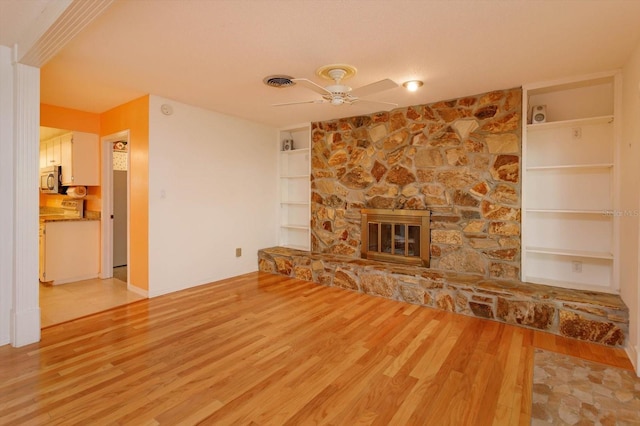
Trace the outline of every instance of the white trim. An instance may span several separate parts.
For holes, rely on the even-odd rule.
[[[13,237],[14,207],[14,121],[12,51],[9,47],[0,46],[0,111],[3,111],[0,115],[0,197],[3,206],[0,210],[0,267],[0,346],[10,343],[10,323],[13,294],[13,253],[14,241]]]
[[[38,266],[39,251],[38,220],[39,209],[38,186],[39,159],[40,95],[40,69],[17,63],[14,67],[15,130],[14,147],[14,181],[15,185],[14,202],[15,225],[14,230],[14,259],[13,300],[11,315],[11,344],[17,347],[40,341],[40,320]]]
[[[604,79],[610,79],[620,73],[620,70],[616,69],[615,70],[605,71],[591,74],[574,76],[558,79],[527,84],[523,85],[523,90],[528,92],[553,86],[574,85],[578,85],[589,82],[593,80]],[[524,122],[526,126],[526,112],[529,111],[523,109]],[[524,102],[526,97],[522,97]]]
[[[520,209],[521,213],[520,224],[520,274],[519,279],[522,281],[528,281],[529,278],[527,274],[528,252],[525,245],[528,241],[528,232],[526,227],[528,211],[526,207],[528,206],[525,188],[528,175],[526,172],[531,167],[528,166],[527,145],[528,108],[529,103],[528,86],[522,86],[522,93],[521,120],[521,149],[520,156],[521,162],[520,185]]]
[[[67,43],[110,6],[113,0],[85,0],[81,1],[69,0],[57,0],[48,2],[36,20],[29,25],[29,30],[23,35],[18,43],[17,60],[22,63],[40,68],[59,52]]]
[[[613,145],[614,163],[613,174],[611,184],[611,193],[614,210],[620,211],[622,199],[621,188],[621,177],[622,169],[621,164],[622,122],[622,98],[623,94],[622,89],[622,72],[618,70],[613,73],[614,97],[614,126]],[[613,238],[612,243],[613,255],[612,288],[619,294],[621,290],[620,277],[620,270],[621,266],[620,259],[620,233],[621,225],[619,216],[614,215],[613,220]]]
[[[94,273],[90,273],[92,274],[88,274],[78,275],[68,278],[60,280],[56,280],[52,282],[52,285],[55,286],[64,284],[69,283],[99,278],[99,276]]]
[[[101,138],[102,154],[102,185],[101,189],[102,193],[101,224],[101,259],[100,278],[104,279],[113,277],[113,223],[111,219],[113,212],[113,143],[120,140],[130,141],[130,131],[127,129]],[[130,238],[130,222],[129,203],[127,203],[127,264],[130,264],[129,246]],[[129,189],[130,170],[130,155],[127,155],[127,187]],[[130,271],[127,267],[127,283],[130,283]],[[127,198],[129,198],[129,190],[127,189]]]
[[[640,377],[640,350],[636,347],[629,345],[625,346],[625,351],[635,370],[637,376]]]
[[[127,290],[137,294],[146,298],[148,298],[148,291],[146,290],[141,289],[138,287],[134,286],[130,284],[127,284]],[[129,272],[127,269],[127,273],[129,274]]]

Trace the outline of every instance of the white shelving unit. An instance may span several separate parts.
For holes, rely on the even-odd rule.
[[[310,250],[310,125],[301,125],[279,130],[278,143],[279,154],[280,220],[279,245],[304,250]],[[283,143],[285,139],[293,140],[293,150],[283,151]]]
[[[523,119],[523,131],[522,242],[522,281],[565,287],[616,293],[619,289],[617,245],[618,219],[615,213],[618,205],[617,183],[618,129],[620,78],[618,73],[612,72],[573,79],[528,85],[523,88],[523,111],[531,112],[531,106],[546,105],[547,117],[545,123],[529,124],[526,115]]]

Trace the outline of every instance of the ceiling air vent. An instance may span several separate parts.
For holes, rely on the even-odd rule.
[[[267,86],[273,87],[280,88],[292,86],[296,84],[293,80],[292,82],[293,77],[284,75],[273,75],[264,78],[263,80],[264,84],[269,85]]]

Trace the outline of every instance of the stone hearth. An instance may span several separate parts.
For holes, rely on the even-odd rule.
[[[259,269],[263,271],[395,300],[535,329],[567,337],[613,346],[623,346],[628,332],[628,310],[619,296],[610,294],[559,288],[510,280],[499,280],[487,279],[484,275],[464,273],[413,266],[406,266],[333,254],[310,252],[278,247],[259,250]]]

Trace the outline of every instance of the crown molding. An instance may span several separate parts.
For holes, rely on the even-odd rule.
[[[110,6],[113,0],[58,0],[49,2],[37,19],[16,45],[16,62],[40,68],[61,50],[67,43]]]

